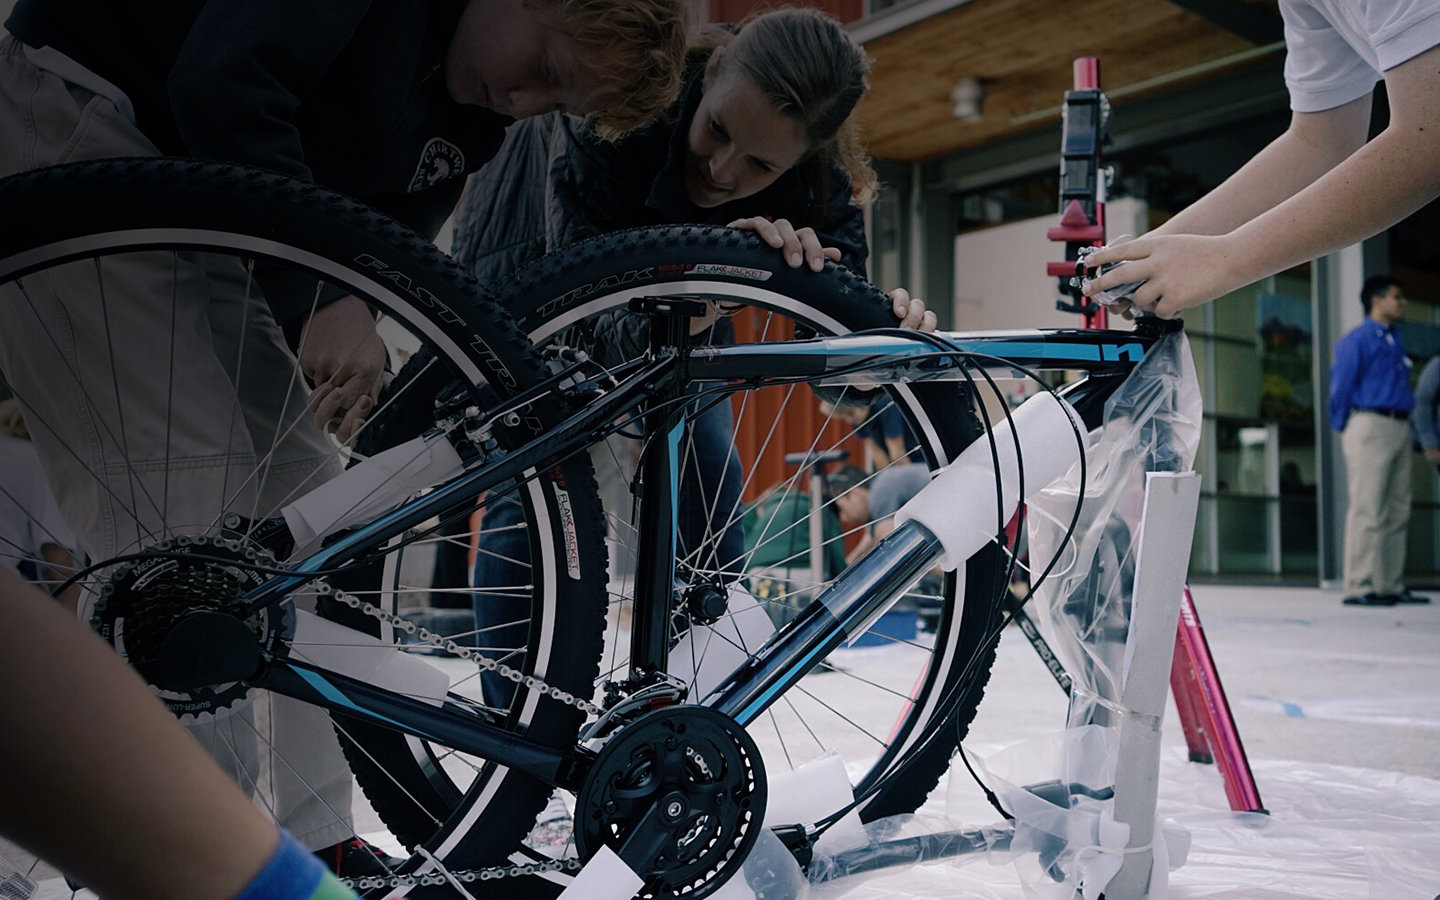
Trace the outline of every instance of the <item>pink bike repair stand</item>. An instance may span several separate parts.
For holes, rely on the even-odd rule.
[[[1233,811],[1264,812],[1255,781],[1189,589],[1184,587],[1170,679],[1170,684],[1192,762],[1215,763],[1221,773],[1227,798]],[[1048,238],[1066,245],[1067,262],[1047,264],[1047,274],[1060,278],[1063,292],[1070,293],[1073,303],[1058,302],[1061,309],[1082,314],[1085,328],[1106,328],[1107,310],[1064,286],[1074,271],[1079,248],[1105,244],[1104,210],[1105,174],[1099,162],[1105,134],[1104,96],[1099,87],[1099,59],[1089,56],[1074,60],[1074,93],[1078,109],[1088,104],[1090,113],[1076,118],[1087,126],[1088,133],[1080,133],[1067,122],[1062,143],[1061,216],[1060,226],[1048,230]],[[1067,120],[1071,109],[1072,94],[1066,94]]]
[[[1186,586],[1183,595],[1171,674],[1171,686],[1192,762],[1214,762],[1221,773],[1225,792],[1232,811],[1265,812],[1238,730],[1236,726],[1190,592]]]

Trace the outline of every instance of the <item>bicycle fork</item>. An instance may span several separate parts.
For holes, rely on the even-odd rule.
[[[1066,401],[1044,391],[1024,403],[992,432],[994,439],[975,442],[895,515],[896,529],[842,575],[807,608],[795,622],[775,635],[761,650],[706,697],[703,703],[747,725],[837,646],[872,625],[928,570],[937,564],[953,570],[1001,532],[1020,500],[1064,474],[1083,454],[1083,434],[1079,414]],[[1072,430],[1076,440],[1054,439]]]

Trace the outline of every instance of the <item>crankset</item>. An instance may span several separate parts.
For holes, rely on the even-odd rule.
[[[758,748],[742,726],[717,711],[695,706],[672,706],[646,713],[623,727],[605,743],[579,790],[575,815],[575,838],[581,859],[590,859],[603,845],[611,849],[645,881],[642,897],[707,897],[739,869],[762,829],[766,800],[766,781]]]

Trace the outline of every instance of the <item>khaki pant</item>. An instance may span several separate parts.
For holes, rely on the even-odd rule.
[[[165,533],[204,531],[227,509],[253,519],[275,514],[287,499],[341,470],[334,449],[304,414],[307,392],[295,362],[265,304],[233,259],[155,253],[106,258],[104,291],[97,290],[96,263],[83,261],[32,276],[0,290],[0,370],[20,401],[63,516],[92,560],[107,559]],[[285,698],[262,699],[229,716],[192,726],[192,732],[245,787],[258,790],[279,821],[312,847],[328,846],[350,836],[351,781],[327,715]],[[158,152],[122,111],[124,103],[35,66],[12,36],[0,39],[0,176],[68,161],[119,156],[155,156]],[[274,462],[263,482],[253,477],[257,455]]]
[[[1408,422],[1357,410],[1350,417],[1340,439],[1346,463],[1348,490],[1344,554],[1344,589],[1347,596],[1367,593],[1394,594],[1402,592],[1411,501],[1411,461],[1412,433]]]

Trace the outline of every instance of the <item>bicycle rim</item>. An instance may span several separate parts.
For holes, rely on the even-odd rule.
[[[34,447],[59,495],[60,516],[12,490],[0,494],[0,503],[28,509],[27,527],[40,541],[0,541],[0,561],[53,581],[71,576],[82,561],[103,565],[76,582],[85,610],[135,662],[173,625],[174,609],[240,589],[259,567],[283,568],[291,549],[272,528],[283,508],[347,468],[355,455],[318,431],[306,406],[310,388],[261,294],[302,286],[306,298],[350,293],[370,304],[396,369],[410,353],[427,347],[434,363],[424,382],[449,386],[458,402],[490,403],[534,382],[542,370],[524,338],[469,278],[427,242],[383,216],[332,193],[267,173],[232,166],[154,159],[77,163],[0,181],[0,209],[25,226],[0,239],[0,295],[9,323],[0,368],[25,409]],[[437,519],[421,524],[365,558],[366,566],[333,578],[336,594],[306,588],[252,628],[299,656],[326,649],[305,643],[306,606],[380,637],[387,650],[443,674],[443,694],[497,723],[558,747],[571,746],[584,714],[521,685],[501,699],[485,695],[475,666],[446,653],[446,639],[476,643],[469,632],[436,640],[405,633],[403,617],[431,604],[430,561],[439,542],[475,539],[469,516],[502,494],[522,512],[519,534],[531,561],[521,586],[527,605],[513,645],[483,648],[511,668],[588,698],[600,646],[605,563],[593,477],[583,460],[550,465],[456,513],[462,525],[442,532]],[[399,844],[420,847],[449,869],[499,862],[518,844],[551,791],[516,772],[338,715],[333,723],[361,785]],[[338,747],[313,751],[331,737],[331,721],[233,685],[161,694],[189,725],[203,730],[219,759],[284,825],[343,835],[350,790]],[[382,397],[365,438],[375,451],[437,425],[432,388],[398,381]],[[383,623],[343,605],[340,590],[391,615]],[[520,439],[544,421],[536,410],[500,442]],[[137,332],[141,293],[150,308],[170,311]],[[142,576],[135,567],[156,565],[168,551],[171,575]],[[73,560],[57,563],[32,544],[66,548]],[[344,655],[350,640],[327,632],[328,652]],[[395,494],[394,503],[425,490],[423,481]],[[406,868],[424,872],[438,863],[414,858]],[[11,328],[24,318],[28,341]]]
[[[952,573],[905,598],[858,643],[838,650],[750,728],[772,779],[833,753],[842,757],[856,791],[878,789],[861,810],[864,820],[915,810],[933,788],[974,714],[994,655],[986,639],[996,625],[1003,556],[996,547],[972,559],[959,577]],[[537,345],[558,342],[577,345],[612,362],[643,347],[643,336],[629,335],[617,315],[634,298],[661,295],[716,299],[750,308],[735,320],[740,341],[773,340],[808,334],[829,334],[896,325],[888,299],[867,282],[832,264],[822,273],[790,270],[775,250],[736,230],[677,226],[621,232],[586,241],[539,261],[496,286],[497,295]],[[697,460],[715,440],[688,431],[682,451],[680,520],[701,512],[703,537],[680,538],[681,584],[734,578],[727,618],[751,620],[746,608],[763,608],[774,625],[790,619],[845,563],[811,558],[809,535],[818,508],[820,540],[829,551],[850,548],[871,523],[863,520],[833,523],[837,499],[811,503],[801,469],[782,463],[786,453],[817,454],[847,445],[856,464],[855,426],[821,410],[817,395],[803,386],[777,387],[723,401],[738,434],[748,434],[747,459],[711,465],[708,483]],[[638,535],[630,521],[627,482],[640,441],[614,436],[596,453],[614,561],[610,591],[610,624],[601,677],[616,677],[626,669],[632,578],[622,576]],[[914,465],[937,470],[979,432],[963,390],[955,385],[896,385],[884,391],[903,415],[906,437],[920,447]],[[734,663],[717,650],[746,642],[749,629],[719,623],[697,630],[679,600],[671,668],[697,694]],[[716,548],[734,544],[727,529],[742,529],[745,549],[721,554]],[[792,417],[811,424],[797,439],[782,427]],[[841,409],[858,396],[842,392],[825,394]],[[740,502],[723,482],[728,475],[741,481]],[[885,777],[904,759],[911,760],[902,779]],[[873,472],[858,487],[874,487]]]

